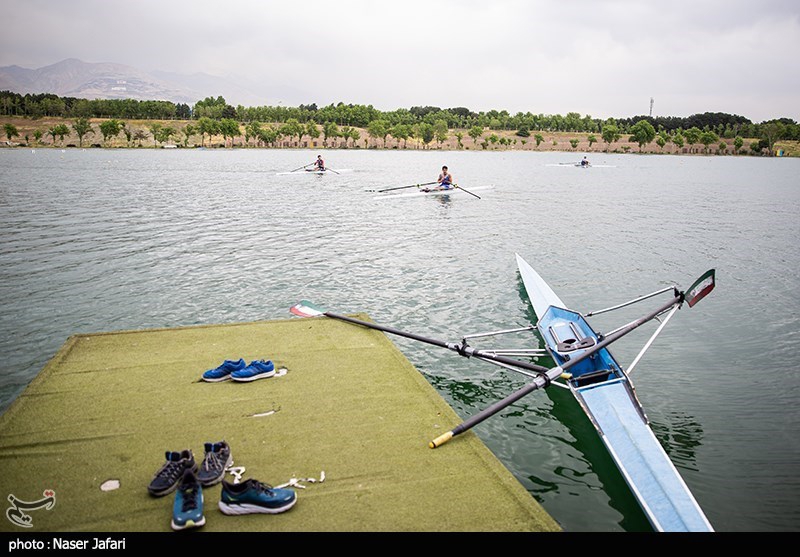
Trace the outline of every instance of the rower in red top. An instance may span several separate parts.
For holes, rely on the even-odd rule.
[[[317,159],[314,163],[314,170],[322,171],[326,170],[325,166],[324,161],[321,156],[322,155],[318,155]]]

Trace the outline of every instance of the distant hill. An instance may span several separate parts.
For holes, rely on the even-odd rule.
[[[146,71],[126,65],[111,63],[88,63],[72,58],[37,69],[28,69],[16,65],[0,67],[0,89],[22,94],[52,93],[61,96],[91,99],[116,99],[163,100],[192,105],[196,102],[210,96],[222,96],[232,105],[258,106],[268,104],[268,100],[225,78],[199,73],[189,75],[159,71]]]

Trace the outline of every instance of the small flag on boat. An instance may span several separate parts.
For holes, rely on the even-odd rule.
[[[685,292],[685,298],[690,308],[692,307],[714,289],[715,283],[715,269],[711,269],[698,278],[696,282]]]

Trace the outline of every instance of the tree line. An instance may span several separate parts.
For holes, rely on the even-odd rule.
[[[735,153],[741,149],[744,137],[760,139],[749,145],[754,152],[773,151],[775,142],[782,139],[800,140],[800,126],[791,119],[783,118],[756,124],[742,116],[708,112],[683,118],[642,116],[601,120],[569,111],[566,116],[525,113],[510,114],[506,111],[473,112],[466,108],[411,107],[388,111],[377,110],[371,105],[335,104],[319,107],[315,104],[286,107],[281,106],[233,107],[221,96],[204,98],[191,107],[184,103],[127,99],[81,99],[50,94],[20,94],[0,90],[0,115],[36,118],[55,117],[76,119],[71,131],[64,123],[47,130],[54,143],[74,131],[82,145],[85,135],[94,133],[88,118],[107,119],[99,128],[105,142],[123,132],[129,144],[142,142],[146,137],[141,129],[133,130],[125,125],[124,120],[175,120],[188,122],[180,127],[151,122],[150,131],[155,143],[165,143],[175,138],[187,144],[191,135],[200,135],[202,145],[207,137],[223,135],[225,145],[242,135],[244,142],[274,146],[284,138],[297,138],[298,144],[305,135],[313,140],[322,136],[324,145],[339,137],[346,146],[359,140],[361,128],[385,147],[389,136],[405,146],[410,138],[426,146],[435,140],[440,145],[449,138],[451,129],[460,149],[465,133],[484,148],[511,140],[492,133],[484,138],[485,130],[512,131],[525,143],[532,134],[537,148],[545,139],[540,132],[573,132],[588,133],[589,148],[600,138],[609,146],[625,135],[641,149],[654,141],[663,150],[666,144],[673,143],[677,147],[703,145],[707,153],[713,143],[724,152],[729,144],[722,139],[732,140]],[[10,140],[16,131],[6,126],[6,135]],[[578,140],[573,138],[570,143],[576,149]]]
[[[476,126],[497,131],[531,131],[601,133],[604,125],[615,124],[624,135],[639,121],[646,120],[656,129],[669,133],[694,127],[712,131],[721,137],[733,138],[737,135],[748,137],[761,137],[761,123],[755,123],[743,116],[716,112],[707,112],[684,117],[637,116],[624,118],[599,119],[573,112],[549,115],[517,112],[514,116],[505,110],[477,112],[461,107],[441,109],[433,106],[402,108],[391,111],[381,111],[370,105],[337,103],[322,107],[312,104],[294,107],[280,106],[235,107],[227,103],[222,96],[205,98],[190,106],[184,103],[128,99],[84,99],[46,94],[21,94],[0,90],[0,115],[29,117],[106,118],[148,120],[198,120],[206,116],[214,120],[234,119],[245,125],[250,122],[270,122],[282,124],[293,118],[304,125],[311,121],[321,124],[332,122],[340,126],[366,128],[370,122],[380,120],[390,127],[426,123],[432,125],[443,120],[449,129],[468,129]],[[788,118],[773,120],[784,124],[786,137],[781,139],[800,140],[800,129],[795,121]]]

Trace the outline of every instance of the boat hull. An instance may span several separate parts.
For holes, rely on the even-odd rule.
[[[679,473],[650,428],[647,417],[636,395],[634,386],[622,367],[606,347],[571,367],[565,383],[590,419],[629,487],[655,530],[675,532],[713,531],[712,527]],[[582,314],[568,309],[558,296],[524,259],[517,255],[518,268],[537,317],[537,328],[549,353],[557,365],[561,365],[589,350],[601,340]]]

